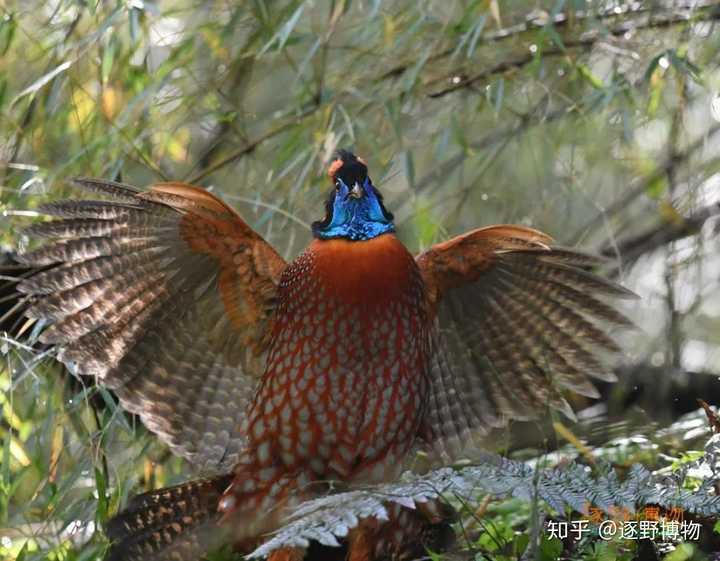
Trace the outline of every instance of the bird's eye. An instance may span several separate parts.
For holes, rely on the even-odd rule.
[[[340,187],[340,181],[336,181],[335,188],[336,186],[336,191],[339,191]]]

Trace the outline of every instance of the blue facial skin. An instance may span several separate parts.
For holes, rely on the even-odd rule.
[[[365,177],[362,187],[349,186],[344,183],[342,179],[337,178],[337,187],[332,205],[332,217],[328,224],[314,230],[316,236],[322,239],[344,238],[355,241],[369,240],[385,233],[394,232],[395,228],[391,218],[387,217],[378,198],[378,194],[368,177]]]

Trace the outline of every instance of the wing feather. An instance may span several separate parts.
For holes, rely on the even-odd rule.
[[[40,340],[60,346],[59,358],[74,365],[79,374],[93,376],[117,394],[124,408],[141,416],[144,423],[170,445],[174,451],[201,465],[221,470],[233,465],[243,441],[241,425],[264,365],[274,312],[277,284],[285,264],[281,257],[224,202],[201,188],[178,183],[161,183],[146,192],[121,183],[83,178],[74,181],[79,188],[103,195],[107,200],[63,201],[46,204],[41,209],[57,219],[32,225],[27,233],[48,243],[19,257],[22,263],[48,268],[20,282],[17,289],[33,299],[26,315],[50,322]]]
[[[425,282],[428,296],[428,313],[435,323],[428,430],[439,454],[455,457],[470,443],[493,427],[501,426],[510,419],[532,419],[549,406],[573,417],[573,411],[563,395],[566,390],[590,397],[599,396],[591,378],[609,381],[616,380],[607,361],[622,350],[608,330],[631,327],[633,323],[602,299],[635,297],[630,291],[590,271],[602,262],[601,258],[553,245],[550,236],[522,226],[500,225],[472,231],[432,247],[416,258]]]

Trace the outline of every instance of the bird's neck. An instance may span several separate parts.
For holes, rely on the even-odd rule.
[[[363,241],[353,241],[342,239],[314,240],[308,250],[313,256],[315,278],[329,295],[349,304],[380,305],[393,301],[403,294],[418,281],[419,273],[414,259],[401,242],[392,234],[385,234]]]

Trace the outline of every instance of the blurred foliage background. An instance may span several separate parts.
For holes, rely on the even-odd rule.
[[[609,272],[643,297],[625,310],[642,329],[625,339],[629,351],[618,368],[623,378],[598,404],[576,402],[592,429],[572,428],[589,440],[598,430],[603,439],[627,430],[630,422],[663,424],[696,407],[695,397],[720,402],[720,267],[716,217],[720,212],[720,1],[473,0],[391,1],[248,0],[244,1],[152,0],[1,0],[0,7],[0,242],[8,252],[26,242],[21,234],[39,203],[71,194],[64,179],[74,175],[114,178],[139,186],[170,179],[198,183],[220,194],[289,259],[310,240],[309,223],[322,216],[322,201],[329,186],[324,171],[334,149],[348,146],[364,157],[396,218],[402,238],[413,251],[469,229],[495,222],[521,222],[552,233],[561,244],[581,247],[616,259]],[[117,409],[109,393],[72,382],[51,361],[4,336],[0,340],[0,438],[0,558],[91,559],[105,546],[93,529],[137,491],[179,481],[187,468]],[[555,426],[522,429],[541,450],[564,440]]]

